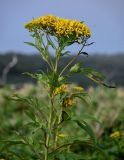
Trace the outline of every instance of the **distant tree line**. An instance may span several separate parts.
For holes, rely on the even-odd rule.
[[[81,60],[82,64],[81,65],[85,67],[90,66],[97,70],[98,71],[102,72],[106,77],[106,79],[109,83],[114,84],[118,86],[124,86],[124,54],[104,55],[96,54],[92,54],[94,55],[89,55],[88,57],[84,55],[81,56],[76,60],[80,62]],[[42,60],[40,55],[36,54],[30,55],[20,54],[16,54],[17,58],[18,58],[18,62],[9,72],[7,78],[7,83],[14,84],[26,83],[31,82],[35,83],[35,80],[27,76],[22,74],[22,73],[26,72],[30,72],[32,73],[44,71],[44,72],[48,72],[49,70],[49,68],[43,60]],[[0,75],[1,75],[3,70],[5,67],[11,60],[14,53],[10,53],[6,54],[0,54]],[[68,81],[72,81],[86,87],[90,85],[96,85],[92,83],[80,74],[78,76],[74,76]],[[67,62],[67,60],[71,59],[74,55],[71,57],[65,57],[60,60],[60,70]],[[52,57],[52,58],[54,62],[54,57]]]

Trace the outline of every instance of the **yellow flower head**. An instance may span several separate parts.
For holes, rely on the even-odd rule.
[[[84,88],[80,86],[76,86],[75,85],[74,90],[80,92],[84,91]]]
[[[72,36],[73,37],[79,38],[82,37],[89,37],[91,36],[91,32],[89,28],[85,25],[87,24],[81,23],[82,22],[76,20],[72,20],[60,18],[56,16],[50,15],[45,15],[47,16],[42,16],[31,21],[26,24],[25,27],[26,28],[31,32],[35,32],[37,30],[43,30],[53,34],[57,36],[58,37],[62,36],[67,37],[68,37],[68,38]]]
[[[117,131],[113,132],[110,136],[112,138],[116,138],[114,139],[119,138],[122,136],[122,133],[119,131]]]
[[[66,84],[62,84],[62,85],[56,88],[54,94],[55,95],[65,92],[69,91],[68,90],[68,85]]]
[[[48,16],[43,16],[33,20],[26,24],[25,23],[25,28],[29,29],[28,30],[32,32],[36,30],[34,29],[37,29],[42,30],[47,28],[51,29],[54,28],[54,24],[57,20],[57,17],[56,17],[52,15],[46,15]]]
[[[74,103],[74,98],[72,97],[66,97],[63,101],[63,107],[71,107]]]

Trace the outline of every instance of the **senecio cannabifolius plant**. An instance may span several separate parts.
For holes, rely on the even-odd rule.
[[[96,143],[95,137],[92,130],[88,124],[84,121],[79,121],[71,112],[71,108],[75,105],[75,99],[78,98],[82,99],[84,101],[87,94],[83,88],[79,86],[74,87],[73,91],[69,92],[69,85],[67,82],[67,78],[73,74],[79,73],[83,73],[89,78],[97,82],[101,82],[101,76],[98,76],[98,73],[94,71],[90,68],[81,68],[80,63],[73,64],[79,55],[87,53],[83,51],[84,47],[90,45],[87,42],[91,35],[91,31],[90,30],[85,23],[74,20],[65,19],[61,18],[51,15],[46,15],[48,16],[43,16],[33,20],[27,23],[25,27],[28,31],[32,33],[32,37],[35,39],[35,43],[25,42],[28,44],[35,47],[40,53],[43,59],[48,65],[50,69],[48,73],[36,74],[34,76],[43,83],[45,88],[46,88],[49,99],[49,102],[47,107],[49,111],[48,115],[45,114],[46,119],[42,119],[42,122],[38,122],[42,129],[44,133],[44,137],[42,137],[44,143],[43,144],[44,151],[41,160],[44,157],[45,160],[52,159],[56,159],[55,157],[59,156],[58,152],[62,154],[69,152],[69,146],[71,146],[72,141],[69,143],[59,144],[59,138],[67,136],[61,132],[63,125],[66,120],[66,125],[70,121],[77,123],[78,126],[86,131],[90,136],[93,142]],[[70,56],[70,51],[66,51],[66,47],[74,44],[77,43],[80,47],[80,49],[74,57],[60,70],[59,67],[60,58],[66,55]],[[50,46],[54,51],[55,61],[53,61],[50,55]],[[66,73],[65,71],[71,66],[70,70]],[[55,102],[58,101],[58,103]],[[77,158],[78,160],[78,155]]]
[[[88,144],[92,145],[96,145],[96,139],[94,134],[91,128],[84,119],[77,116],[76,115],[73,108],[76,108],[76,99],[80,99],[84,102],[86,102],[87,93],[84,88],[80,86],[70,87],[70,83],[67,82],[68,78],[74,74],[80,73],[99,84],[103,84],[103,76],[89,67],[82,68],[79,62],[76,61],[78,57],[83,54],[87,55],[87,53],[83,51],[84,47],[88,46],[93,43],[88,43],[88,40],[91,36],[91,31],[84,22],[80,22],[76,20],[72,20],[60,18],[52,15],[48,15],[46,16],[42,16],[38,18],[34,19],[26,24],[25,27],[31,34],[34,39],[34,43],[26,42],[29,45],[33,46],[41,53],[42,59],[46,62],[49,67],[48,72],[45,72],[33,74],[27,73],[38,80],[42,85],[46,91],[48,99],[47,100],[48,103],[43,110],[42,105],[38,105],[39,99],[37,98],[28,98],[24,99],[33,106],[30,107],[27,115],[31,118],[36,128],[33,132],[34,135],[39,129],[42,134],[40,141],[37,141],[37,146],[35,149],[33,138],[30,144],[34,151],[35,159],[43,160],[59,160],[71,158],[75,160],[83,158],[78,154],[73,153],[70,148],[78,139],[79,142],[78,136],[76,140],[76,138],[71,138],[70,133],[64,133],[63,130],[65,124],[75,123],[79,128],[84,130],[90,137],[90,144],[88,140]],[[80,48],[75,56],[71,56],[70,51],[66,50],[68,46],[74,45],[72,44],[77,44]],[[70,58],[66,65],[60,68],[59,69],[61,58],[65,56],[70,56]],[[54,60],[51,56],[50,53],[51,47],[54,52]],[[15,98],[21,99],[19,96]],[[83,137],[82,140],[83,143]]]

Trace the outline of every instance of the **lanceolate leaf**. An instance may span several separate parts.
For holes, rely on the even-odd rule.
[[[92,140],[93,140],[94,144],[95,146],[96,144],[96,138],[95,134],[89,124],[88,124],[84,121],[80,122],[79,120],[74,120],[80,128],[81,128],[86,131]]]
[[[46,36],[48,44],[52,46],[53,49],[56,49],[56,46],[55,45],[49,37],[50,36]]]
[[[80,99],[87,105],[88,103],[85,99],[84,97],[78,95],[74,96]]]
[[[84,52],[79,53],[87,56],[88,56],[88,53]]]
[[[61,57],[62,56],[68,55],[66,56],[70,55],[71,52],[69,51],[65,51],[67,52],[61,53]]]
[[[82,155],[76,154],[72,152],[66,153],[68,152],[62,153],[58,152],[54,152],[54,154],[50,155],[49,156],[50,160],[56,160],[54,159],[59,160],[85,160],[85,159]]]
[[[23,140],[2,140],[4,141],[0,141],[0,142],[4,142],[4,144],[0,151],[7,150],[10,146],[15,145],[13,146],[21,144],[26,145],[28,144]]]
[[[85,44],[85,46],[88,46],[94,44],[96,42],[93,42]]]
[[[62,112],[62,121],[66,121],[70,119],[70,117],[67,112],[63,111]]]
[[[36,47],[37,46],[33,43],[29,42],[24,42],[25,44]]]
[[[81,69],[81,73],[85,74],[83,75],[90,79],[96,83],[101,84],[103,85],[105,78],[106,77],[102,74],[96,71],[89,67],[86,67]]]
[[[80,68],[81,67],[80,63],[77,63],[71,67],[70,70],[71,73],[79,73],[81,71]]]
[[[93,115],[85,114],[86,113],[83,114],[82,112],[81,116],[73,116],[73,120],[77,120],[81,122],[82,121],[85,119],[88,119],[96,122],[100,124],[102,123],[98,120],[96,120],[98,119],[92,116]]]

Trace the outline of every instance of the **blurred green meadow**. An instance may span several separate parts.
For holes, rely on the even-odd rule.
[[[124,160],[124,90],[123,85],[124,87],[124,74],[123,70],[124,64],[124,56],[121,54],[108,56],[106,55],[93,55],[88,58],[82,55],[77,61],[81,59],[84,63],[81,64],[85,67],[92,66],[97,70],[104,74],[108,83],[116,86],[116,88],[108,88],[101,86],[97,86],[86,79],[81,75],[74,76],[69,79],[69,81],[73,82],[72,89],[73,85],[77,84],[85,88],[89,95],[87,98],[87,103],[80,100],[76,99],[75,106],[67,110],[74,110],[79,120],[84,120],[91,126],[94,131],[97,138],[97,146],[95,147],[92,142],[90,138],[84,130],[80,130],[77,126],[71,123],[64,123],[62,129],[62,133],[58,136],[60,136],[60,144],[70,144],[70,150],[74,153],[82,156],[77,159],[86,160]],[[43,111],[48,112],[46,109],[46,104],[48,103],[48,99],[46,91],[42,85],[29,77],[21,73],[27,72],[34,73],[38,72],[41,73],[41,70],[45,72],[49,70],[48,66],[43,61],[40,56],[32,55],[29,56],[20,54],[16,55],[17,59],[17,63],[14,67],[7,71],[6,70],[7,66],[11,61],[14,54],[10,53],[11,54],[0,55],[0,126],[0,160],[37,160],[37,153],[40,153],[42,156],[42,138],[43,136],[38,128],[38,124],[33,122],[37,113],[30,112],[30,107],[34,105],[34,112],[37,102],[42,112]],[[58,159],[55,160],[77,160],[74,155],[69,156],[68,158],[64,158],[64,156],[60,155]],[[60,61],[60,70],[67,62],[69,57],[66,57]],[[41,111],[41,114],[38,116],[42,119],[44,118]],[[22,102],[17,98],[18,96],[22,98]],[[73,141],[73,143],[69,143]]]
[[[111,89],[103,87],[97,87],[95,88],[91,87],[87,89],[89,94],[88,103],[83,103],[82,101],[76,100],[76,106],[70,109],[76,110],[76,114],[81,120],[82,116],[92,127],[97,136],[98,144],[99,148],[94,148],[87,135],[84,131],[79,130],[77,126],[68,123],[68,125],[64,124],[63,131],[61,137],[61,141],[69,141],[70,137],[73,138],[74,143],[70,146],[70,150],[72,150],[76,153],[82,154],[82,159],[101,160],[105,160],[105,158],[109,160],[123,160],[124,158],[124,112],[124,88],[115,88]],[[24,98],[29,97],[34,97],[33,102],[36,96],[39,100],[39,105],[43,110],[47,101],[47,96],[45,91],[39,83],[34,85],[30,84],[24,84],[18,89],[15,85],[9,85],[4,87],[0,89],[0,159],[11,160],[15,160],[26,158],[25,160],[35,160],[35,150],[40,147],[36,145],[37,140],[41,140],[42,135],[38,132],[35,134],[29,130],[35,130],[36,125],[32,124],[33,114],[27,112],[30,106],[24,101],[13,100],[13,95],[20,96]],[[23,139],[27,141],[30,145],[30,147],[25,146],[20,144],[21,141],[23,145]],[[115,136],[111,135],[115,132]],[[61,160],[65,160],[63,157]],[[33,149],[32,145],[35,146]],[[41,120],[43,115],[41,115]]]

